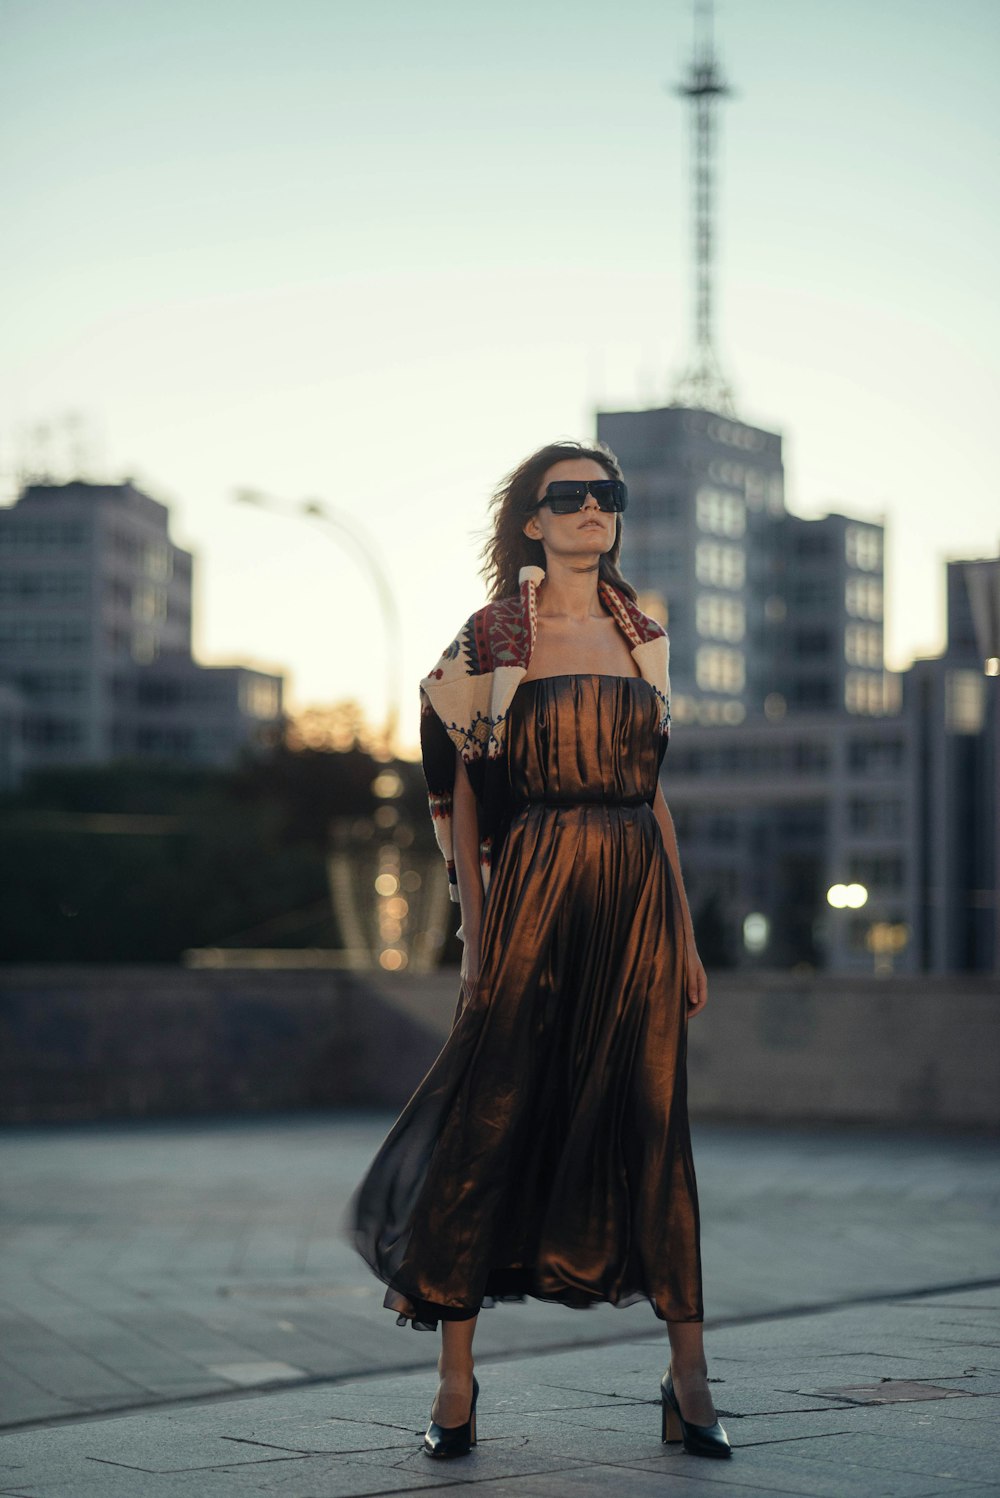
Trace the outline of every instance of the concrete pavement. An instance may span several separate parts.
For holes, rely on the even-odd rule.
[[[646,1306],[578,1312],[534,1302],[485,1311],[475,1340],[480,1384],[480,1444],[468,1460],[430,1464],[418,1450],[435,1384],[436,1337],[399,1327],[381,1304],[382,1289],[336,1233],[343,1203],[392,1119],[361,1113],[201,1124],[134,1124],[11,1131],[0,1137],[4,1197],[1,1494],[43,1498],[109,1493],[282,1493],[292,1498],[400,1492],[473,1481],[486,1493],[583,1494],[615,1484],[639,1495],[682,1482],[681,1492],[909,1495],[1000,1493],[996,1422],[1000,1389],[1000,1192],[993,1141],[973,1136],[695,1126],[694,1139],[704,1220],[707,1343],[716,1402],[738,1454],[730,1463],[712,1463],[660,1445],[656,1382],[667,1358],[664,1330]]]

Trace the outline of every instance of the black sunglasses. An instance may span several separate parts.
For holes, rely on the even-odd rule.
[[[584,505],[588,492],[596,499],[600,509],[605,512],[623,512],[627,505],[627,489],[623,480],[611,479],[597,480],[575,480],[553,481],[547,486],[544,496],[534,505],[529,507],[529,511],[537,509],[543,504],[548,504],[554,514],[563,515],[579,512]]]

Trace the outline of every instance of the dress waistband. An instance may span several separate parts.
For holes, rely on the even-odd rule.
[[[514,811],[519,811],[531,806],[566,808],[578,806],[593,806],[633,808],[652,805],[649,797],[637,793],[632,795],[612,796],[565,796],[553,795],[522,797],[514,799],[511,804]]]

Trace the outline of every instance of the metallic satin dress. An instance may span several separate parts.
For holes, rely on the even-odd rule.
[[[686,1008],[682,980],[682,925],[676,885],[652,806],[663,747],[654,692],[644,678],[575,673],[525,680],[515,692],[507,722],[511,817],[484,901],[479,976],[441,1052],[385,1139],[346,1210],[345,1233],[387,1288],[384,1304],[416,1329],[434,1329],[440,1319],[465,1319],[498,1301],[537,1298],[581,1309],[602,1301],[625,1307],[645,1297],[662,1320],[703,1320],[699,1214],[686,1099]]]

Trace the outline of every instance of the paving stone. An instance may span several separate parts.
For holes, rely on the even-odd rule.
[[[698,1463],[697,1480],[705,1485],[714,1484],[718,1498],[730,1498],[729,1489],[755,1488],[758,1493],[806,1495],[810,1498],[897,1498],[928,1498],[935,1493],[949,1493],[959,1498],[963,1491],[962,1480],[894,1471],[880,1467],[875,1474],[868,1466],[841,1458],[831,1462],[817,1455],[805,1456],[784,1446],[738,1451],[729,1461],[712,1461],[678,1452],[671,1467],[657,1467],[657,1472],[672,1481],[682,1478],[681,1464]],[[642,1472],[651,1470],[649,1462],[629,1465]]]
[[[375,1122],[346,1118],[161,1129],[51,1130],[0,1139],[0,1168],[10,1164],[3,1341],[11,1397],[6,1419],[38,1419],[39,1428],[0,1435],[0,1494],[27,1498],[188,1497],[336,1498],[467,1485],[486,1495],[678,1494],[690,1498],[802,1494],[804,1498],[984,1498],[996,1488],[1000,1378],[1000,1287],[993,1283],[942,1291],[960,1279],[1000,1277],[994,1245],[1000,1206],[984,1152],[975,1141],[837,1135],[834,1131],[702,1131],[695,1144],[706,1225],[706,1299],[711,1319],[723,1304],[745,1320],[706,1328],[712,1391],[737,1453],[730,1462],[708,1462],[661,1443],[658,1383],[669,1353],[665,1329],[644,1306],[580,1314],[537,1304],[495,1307],[482,1316],[475,1340],[480,1393],[479,1446],[460,1462],[429,1463],[419,1449],[436,1383],[437,1336],[396,1327],[378,1285],[338,1236],[337,1200],[385,1132]],[[893,1392],[962,1394],[885,1404],[861,1402],[863,1387]],[[137,1405],[133,1414],[44,1427],[45,1420]]]

